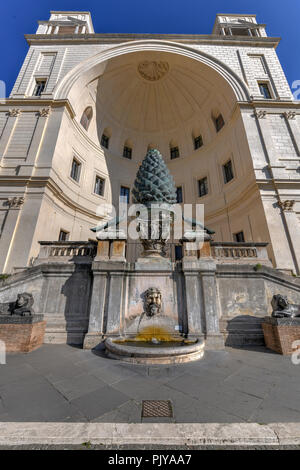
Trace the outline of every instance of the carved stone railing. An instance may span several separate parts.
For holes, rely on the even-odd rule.
[[[78,263],[91,262],[96,256],[101,257],[100,251],[97,256],[97,242],[91,241],[86,242],[72,241],[62,241],[60,242],[40,241],[40,253],[32,265],[37,265],[50,262],[76,262]],[[253,264],[259,264],[273,266],[268,256],[267,247],[268,243],[245,243],[223,242],[210,242],[211,248],[211,256],[216,259],[217,263],[222,264],[226,263]],[[124,247],[119,247],[120,244],[117,240],[116,243],[109,242],[110,246],[107,250],[105,258],[112,259],[118,258],[120,249],[122,249],[122,258],[125,254]],[[169,255],[173,261],[175,260],[173,252],[176,244],[169,243]],[[133,256],[127,253],[127,261],[134,261],[129,258],[135,258],[137,253],[133,253]]]
[[[269,259],[267,249],[268,243],[245,243],[227,242],[211,242],[212,256],[217,259],[221,263],[232,263],[257,264],[262,264],[270,266],[273,265]]]
[[[40,250],[39,255],[34,262],[34,266],[40,264],[47,262],[72,262],[70,261],[84,262],[92,259],[96,256],[97,250],[97,242],[90,241],[86,242],[70,241],[56,241],[58,242],[40,241]]]

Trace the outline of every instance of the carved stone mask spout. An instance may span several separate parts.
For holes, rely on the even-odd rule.
[[[160,313],[161,312],[162,302],[162,296],[160,290],[156,288],[150,288],[146,291],[145,296],[145,311],[147,316],[151,317]]]

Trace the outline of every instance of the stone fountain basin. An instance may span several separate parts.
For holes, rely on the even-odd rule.
[[[191,344],[183,344],[179,342],[170,342],[170,345],[166,342],[157,345],[141,341],[137,342],[124,341],[124,338],[107,338],[105,341],[106,353],[108,357],[131,363],[140,364],[173,364],[184,363],[201,359],[204,355],[205,341],[199,338]],[[140,342],[140,346],[136,344]]]

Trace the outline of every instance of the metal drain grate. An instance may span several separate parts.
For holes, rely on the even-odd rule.
[[[171,402],[168,400],[143,400],[142,405],[142,418],[159,417],[173,417],[173,411]]]

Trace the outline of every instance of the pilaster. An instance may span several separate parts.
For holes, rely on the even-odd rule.
[[[296,118],[296,113],[292,111],[289,111],[284,113],[285,118],[292,137],[294,142],[294,144],[296,147],[296,151],[298,155],[300,159],[300,130],[297,123]]]
[[[0,159],[4,156],[9,143],[11,137],[13,133],[19,117],[21,113],[21,109],[10,109],[8,113],[8,118],[1,138],[0,143]]]
[[[38,115],[39,115],[30,147],[25,163],[20,167],[19,176],[30,176],[32,172],[32,168],[33,168],[38,157],[41,147],[43,139],[44,134],[46,129],[49,117],[51,113],[51,108],[47,107],[39,110]]]
[[[10,254],[11,246],[13,242],[15,232],[20,214],[20,210],[24,202],[24,197],[14,197],[8,199],[5,204],[8,208],[7,214],[5,220],[4,228],[1,236],[0,253],[0,273],[6,272],[7,262]]]
[[[296,214],[294,208],[295,200],[286,200],[278,203],[278,204],[281,209],[286,223],[288,234],[289,241],[291,245],[291,249],[293,257],[295,268],[296,274],[300,275],[300,242],[299,244],[300,237],[299,222]]]

